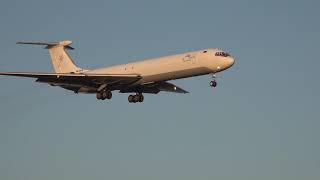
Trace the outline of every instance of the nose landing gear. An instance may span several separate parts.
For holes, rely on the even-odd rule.
[[[209,85],[212,87],[216,87],[217,86],[216,75],[214,74],[212,74],[212,79],[214,80],[210,81]]]
[[[143,97],[142,93],[138,93],[135,95],[129,95],[128,98],[128,102],[131,103],[143,102],[144,100],[144,95]]]

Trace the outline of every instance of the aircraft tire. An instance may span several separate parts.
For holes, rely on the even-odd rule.
[[[107,97],[107,92],[105,91],[101,92],[100,91],[101,96],[101,100],[105,100]]]
[[[129,95],[128,98],[129,103],[132,103],[134,98],[133,95]]]
[[[216,87],[217,86],[217,82],[215,81],[211,81],[210,84],[211,87]]]
[[[97,92],[96,97],[99,101],[100,100],[102,99],[102,94],[99,92]]]
[[[106,99],[111,99],[112,97],[112,92],[110,91],[106,91]]]
[[[133,97],[134,101],[134,103],[139,102],[140,98],[140,95],[134,95],[134,99]]]
[[[139,96],[139,102],[143,102],[144,101],[144,97],[141,93]]]

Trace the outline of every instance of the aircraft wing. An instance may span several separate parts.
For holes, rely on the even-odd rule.
[[[48,84],[57,85],[64,85],[82,84],[93,87],[98,87],[103,84],[110,84],[110,85],[114,84],[118,85],[125,84],[127,85],[135,82],[142,78],[137,74],[86,74],[80,73],[82,74],[72,73],[53,73],[21,72],[7,72],[1,73],[0,71],[0,75],[12,76],[25,77],[33,78],[37,78],[37,82],[50,83]]]
[[[0,75],[13,76],[33,78],[37,78],[36,82],[47,83],[51,85],[65,87],[65,88],[74,90],[74,88],[77,89],[81,87],[86,87],[96,89],[101,88],[102,85],[106,84],[112,89],[120,89],[120,92],[134,92],[137,87],[145,93],[153,93],[155,94],[161,91],[177,93],[189,93],[189,92],[171,83],[167,82],[155,82],[139,85],[130,86],[142,78],[137,74],[95,74],[73,73],[49,73],[27,72],[0,72]]]

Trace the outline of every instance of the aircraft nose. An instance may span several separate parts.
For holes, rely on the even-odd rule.
[[[229,58],[225,60],[226,62],[225,63],[227,67],[228,68],[232,66],[235,62],[234,58],[230,58],[232,57]]]

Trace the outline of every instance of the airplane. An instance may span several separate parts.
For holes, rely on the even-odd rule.
[[[119,65],[90,70],[78,67],[73,61],[66,50],[75,50],[71,47],[72,41],[67,40],[56,42],[17,42],[17,44],[38,45],[43,45],[49,52],[55,73],[25,72],[0,72],[0,75],[36,78],[36,82],[42,83],[46,83],[52,86],[57,86],[78,93],[96,94],[98,100],[112,99],[112,91],[119,90],[120,93],[135,93],[128,96],[128,101],[131,103],[143,102],[144,98],[143,93],[157,94],[161,91],[179,93],[189,93],[189,92],[167,81],[178,79],[211,74],[213,80],[208,84],[212,87],[217,87],[216,74],[229,68],[235,63],[234,58],[227,52],[217,49],[207,49],[162,57]]]

